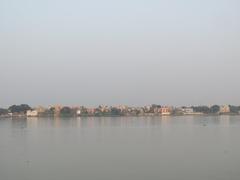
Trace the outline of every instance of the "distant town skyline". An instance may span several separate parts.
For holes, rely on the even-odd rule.
[[[235,0],[205,0],[199,1],[181,0],[138,1],[134,0],[112,1],[106,0],[100,1],[94,0],[88,1],[62,0],[56,1],[48,0],[34,1],[1,0],[0,5],[0,93],[0,107],[6,107],[15,104],[27,103],[32,106],[54,104],[78,105],[95,106],[101,104],[111,105],[122,104],[137,106],[149,104],[161,104],[178,106],[185,105],[200,105],[227,104],[238,105],[240,101],[240,86],[239,82],[240,72],[240,10],[239,12],[240,2]]]
[[[55,105],[46,107],[40,106],[36,107],[32,107],[27,104],[23,104],[19,105],[13,105],[5,109],[0,107],[0,117],[52,117],[69,116],[67,117],[88,116],[151,116],[186,115],[240,115],[240,106],[224,105],[202,106],[193,106],[189,107],[185,106],[179,107],[158,105],[156,104],[151,105],[147,105],[140,107],[132,107],[124,105],[110,106],[101,105],[96,107],[77,106]]]

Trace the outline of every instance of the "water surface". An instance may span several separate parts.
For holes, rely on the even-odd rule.
[[[0,180],[7,180],[114,180],[204,180],[240,180],[240,116],[183,116],[181,117],[118,117],[70,118],[66,119],[62,118],[57,119],[45,118],[0,119]]]

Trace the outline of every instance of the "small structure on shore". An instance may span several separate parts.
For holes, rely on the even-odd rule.
[[[29,117],[37,117],[38,115],[38,111],[36,110],[28,110],[26,114],[28,118]]]

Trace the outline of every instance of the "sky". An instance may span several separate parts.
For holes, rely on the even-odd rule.
[[[19,104],[26,103],[32,106],[56,104],[96,106],[100,104],[113,105],[122,104],[138,106],[151,104],[172,105],[176,106],[187,105],[240,104],[240,85],[239,81],[240,73],[240,0],[203,0],[199,1],[187,0],[123,0],[119,1],[109,0],[20,0],[0,0],[0,107],[7,107],[13,104]]]

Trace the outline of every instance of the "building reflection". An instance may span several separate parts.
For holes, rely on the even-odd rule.
[[[27,117],[27,127],[34,128],[38,127],[38,117]]]
[[[219,117],[219,121],[221,125],[221,126],[228,127],[229,127],[230,123],[230,116],[228,115],[222,115]]]
[[[102,128],[106,127],[129,128],[139,128],[170,127],[182,125],[190,127],[197,126],[220,125],[225,127],[229,127],[231,123],[234,124],[239,119],[234,116],[223,115],[221,116],[162,116],[152,116],[144,117],[146,116],[138,117],[81,117],[71,118],[49,117],[43,117],[39,118],[35,117],[16,117],[11,119],[12,123],[11,123],[13,127],[18,128],[27,128],[46,127],[50,127],[59,128],[63,127],[86,128]]]

